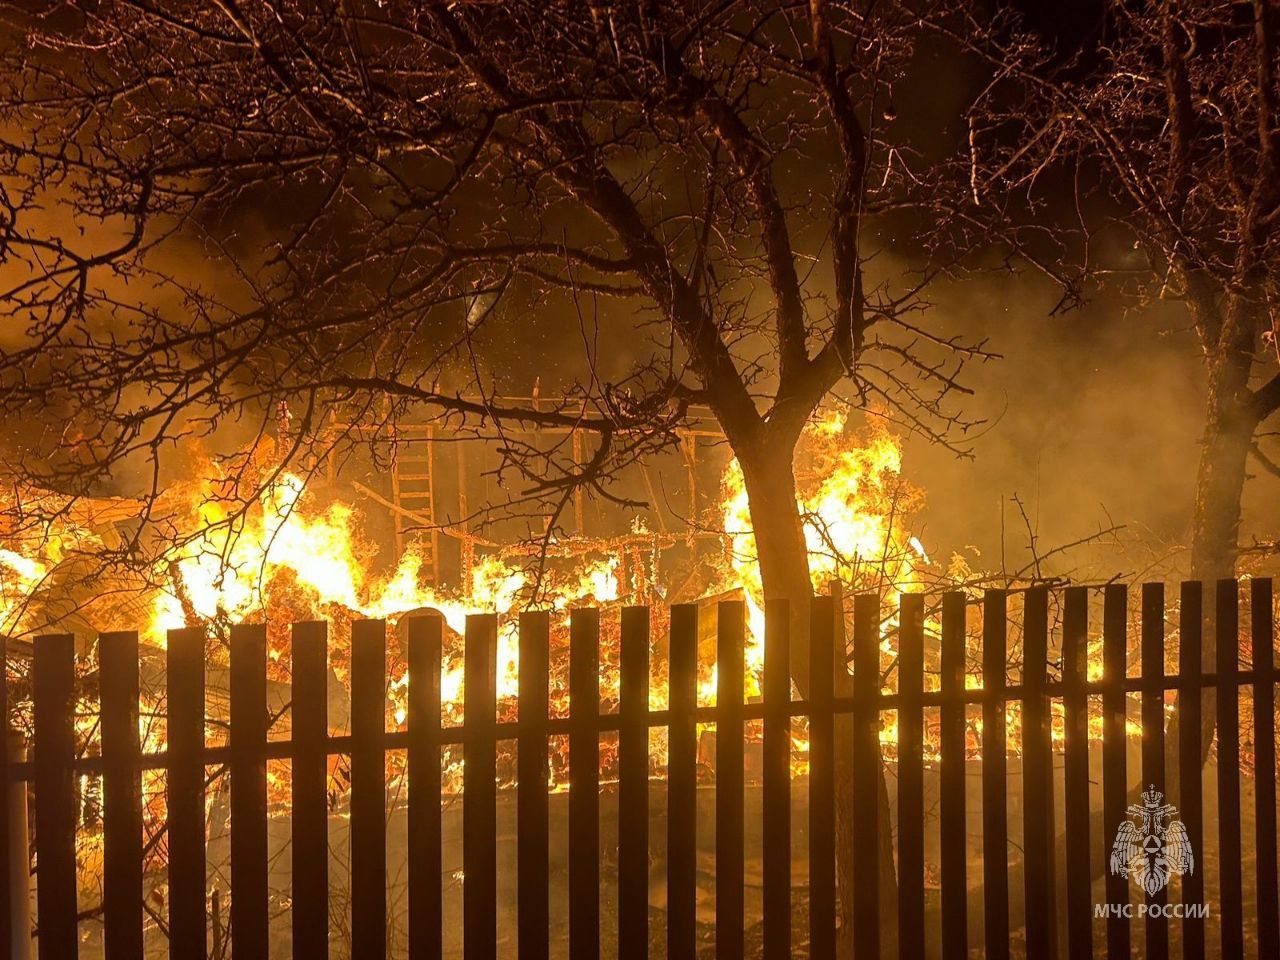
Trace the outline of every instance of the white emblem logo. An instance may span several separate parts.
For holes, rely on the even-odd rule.
[[[1194,859],[1185,824],[1171,817],[1177,812],[1175,806],[1162,803],[1163,795],[1152,784],[1142,796],[1143,803],[1128,806],[1128,813],[1133,819],[1123,821],[1119,826],[1110,856],[1110,871],[1116,875],[1127,875],[1141,886],[1152,897],[1166,886],[1171,876],[1193,873]]]

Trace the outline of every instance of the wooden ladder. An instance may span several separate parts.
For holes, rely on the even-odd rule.
[[[392,466],[392,500],[398,509],[394,514],[396,547],[398,557],[403,556],[409,543],[415,541],[420,545],[425,579],[433,585],[438,583],[438,557],[439,535],[438,529],[414,530],[422,524],[401,510],[422,518],[422,522],[434,524],[436,520],[434,506],[434,427],[427,427],[425,440],[397,447]]]

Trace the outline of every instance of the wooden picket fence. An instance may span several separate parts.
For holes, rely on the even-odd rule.
[[[167,647],[167,752],[142,755],[138,735],[139,653],[136,633],[100,637],[101,757],[76,758],[73,724],[74,644],[70,635],[43,636],[33,644],[34,755],[30,763],[7,763],[2,782],[33,781],[39,958],[65,960],[77,956],[76,780],[87,771],[102,776],[105,836],[103,942],[108,960],[143,955],[141,768],[167,771],[170,957],[186,960],[208,954],[205,767],[223,765],[230,771],[231,951],[236,959],[268,956],[267,760],[292,760],[293,956],[318,959],[328,954],[328,761],[335,753],[350,756],[350,954],[363,960],[387,954],[385,752],[408,752],[407,953],[415,960],[442,956],[441,748],[460,744],[463,751],[463,939],[466,960],[497,958],[496,748],[501,739],[518,743],[518,947],[521,960],[549,955],[547,737],[568,734],[569,956],[579,960],[600,955],[599,738],[609,730],[618,736],[617,953],[624,960],[646,957],[649,943],[649,730],[668,728],[666,951],[675,960],[695,958],[697,724],[715,722],[715,953],[723,960],[744,955],[744,722],[763,720],[763,955],[768,960],[790,957],[792,948],[791,727],[793,717],[809,718],[809,956],[835,957],[837,904],[835,825],[836,717],[852,717],[853,845],[852,931],[858,960],[879,956],[877,772],[881,712],[897,711],[897,952],[913,960],[925,957],[925,710],[940,707],[941,943],[945,960],[968,956],[967,873],[982,870],[985,956],[997,960],[1010,956],[1006,703],[1021,703],[1024,816],[1025,927],[1028,957],[1057,956],[1056,914],[1065,915],[1068,956],[1094,956],[1090,849],[1107,848],[1128,803],[1125,714],[1129,693],[1142,699],[1142,783],[1164,783],[1165,691],[1177,691],[1180,814],[1197,854],[1203,848],[1200,723],[1203,690],[1216,690],[1220,948],[1224,958],[1244,955],[1240,811],[1239,693],[1251,685],[1255,715],[1258,952],[1280,957],[1277,889],[1272,581],[1250,581],[1252,667],[1240,669],[1239,584],[1222,580],[1215,589],[1216,671],[1201,669],[1202,585],[1181,585],[1179,669],[1165,674],[1165,595],[1159,583],[1142,586],[1140,662],[1130,677],[1127,587],[1102,587],[1104,676],[1092,682],[1085,672],[1090,589],[1069,587],[1060,594],[1062,672],[1050,677],[1050,592],[1026,590],[1021,611],[1022,682],[1008,683],[1008,593],[988,590],[981,602],[983,687],[966,688],[966,596],[953,592],[940,597],[940,641],[925,629],[925,597],[907,594],[900,602],[896,693],[881,692],[878,600],[854,597],[851,686],[837,685],[843,624],[830,598],[816,599],[810,621],[811,668],[805,700],[792,700],[788,605],[768,604],[762,701],[744,698],[744,609],[738,602],[717,609],[717,706],[697,704],[698,607],[684,604],[670,610],[668,710],[649,709],[650,611],[631,607],[621,612],[620,703],[616,713],[600,712],[599,610],[574,610],[570,628],[570,715],[552,718],[549,709],[549,616],[521,614],[518,722],[498,723],[495,708],[496,617],[470,616],[465,632],[465,723],[442,727],[440,703],[442,620],[431,616],[409,622],[407,729],[386,731],[386,635],[382,621],[356,622],[352,637],[350,734],[331,737],[327,717],[327,635],[322,622],[293,626],[291,737],[268,740],[265,628],[238,626],[230,638],[230,741],[217,747],[205,744],[205,640],[196,629],[172,632]],[[976,867],[966,852],[966,709],[981,707],[983,861]],[[1087,709],[1094,694],[1102,703],[1105,836],[1090,835]],[[1055,888],[1054,755],[1050,701],[1064,701],[1065,891]],[[1205,920],[1146,918],[1145,956],[1166,957],[1170,924],[1181,923],[1184,957],[1205,955]],[[1106,956],[1130,956],[1130,920],[1107,919]],[[0,869],[0,944],[11,944],[11,873]],[[940,644],[940,690],[924,689],[925,645]],[[1205,901],[1203,871],[1182,880],[1183,902]],[[1107,901],[1129,902],[1128,878],[1107,875]],[[0,824],[0,863],[14,855],[7,822]]]

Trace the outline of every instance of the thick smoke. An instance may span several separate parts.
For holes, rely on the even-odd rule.
[[[930,493],[925,513],[927,541],[938,551],[976,546],[986,568],[1000,567],[1002,545],[1007,568],[1029,563],[1028,519],[1042,553],[1119,524],[1122,551],[1111,537],[1056,556],[1047,569],[1085,571],[1100,576],[1184,572],[1204,409],[1204,367],[1184,310],[1178,303],[1134,309],[1104,294],[1077,310],[1053,315],[1058,293],[1050,285],[1027,276],[975,279],[933,292],[936,319],[969,337],[988,337],[1003,359],[967,369],[967,382],[976,392],[965,401],[965,412],[988,421],[968,441],[973,456],[967,460],[917,438],[907,442],[904,471]],[[1264,479],[1252,483],[1241,535],[1244,543],[1274,527],[1274,509],[1268,510]]]

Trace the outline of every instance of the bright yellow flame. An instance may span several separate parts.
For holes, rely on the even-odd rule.
[[[810,424],[801,439],[798,459],[805,464],[805,471],[797,476],[797,496],[809,558],[810,575],[815,589],[822,589],[835,577],[847,582],[881,583],[892,593],[885,600],[892,601],[899,592],[919,587],[916,570],[929,561],[920,541],[905,528],[902,521],[919,507],[920,494],[902,481],[900,441],[880,428],[862,442],[847,431],[844,413],[834,412]],[[763,595],[747,487],[737,459],[730,462],[724,477],[723,519],[730,542],[730,560],[735,579],[759,605]]]
[[[49,570],[42,562],[7,549],[0,549],[0,629],[10,630],[20,618],[27,601],[48,575]]]
[[[878,589],[888,610],[893,608],[900,593],[921,589],[919,571],[930,562],[921,541],[907,529],[904,522],[920,508],[921,495],[903,480],[900,440],[880,427],[861,437],[848,429],[845,415],[837,410],[809,424],[800,441],[797,459],[805,468],[797,474],[797,507],[802,517],[811,581],[815,590],[823,592],[834,578],[855,589]],[[723,478],[722,516],[729,544],[729,580],[724,589],[742,588],[748,607],[748,673],[757,687],[763,668],[763,590],[746,481],[737,459],[730,461]],[[892,618],[883,624],[886,635],[893,629]],[[882,644],[890,655],[894,653],[891,640]]]

